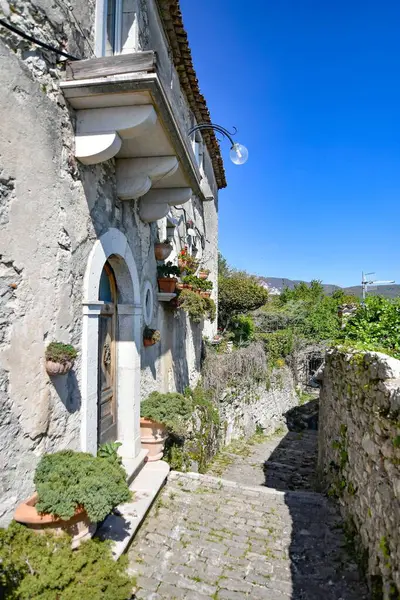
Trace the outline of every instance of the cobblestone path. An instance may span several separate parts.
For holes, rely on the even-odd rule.
[[[311,491],[314,485],[316,453],[316,432],[285,433],[251,446],[245,451],[231,452],[229,448],[214,464],[211,475],[172,473],[157,503],[149,513],[129,552],[130,572],[138,576],[136,599],[233,600],[247,598],[257,600],[367,600],[368,594],[357,568],[347,549],[341,521],[335,506],[322,495]]]

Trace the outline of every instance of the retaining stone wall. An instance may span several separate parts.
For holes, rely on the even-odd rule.
[[[327,351],[320,403],[319,428],[319,469],[329,488],[329,493],[337,497],[344,517],[354,526],[365,563],[369,573],[374,597],[388,599],[399,598],[400,590],[400,367],[400,361],[380,353],[372,352],[346,353],[337,349]]]

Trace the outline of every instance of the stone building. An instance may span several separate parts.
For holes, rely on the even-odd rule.
[[[152,391],[182,390],[196,382],[199,372],[203,337],[215,334],[215,322],[192,323],[183,311],[173,311],[158,289],[154,242],[173,239],[172,261],[185,244],[210,271],[216,297],[218,190],[226,185],[220,150],[213,130],[188,136],[190,126],[211,120],[199,88],[177,0],[0,0],[0,18],[17,29],[18,33],[0,25],[0,299],[0,405],[1,487],[0,524],[8,523],[17,502],[31,493],[34,467],[42,454],[68,447],[95,453],[101,436],[122,441],[121,454],[128,460],[140,454],[139,415],[140,401]],[[49,378],[45,369],[45,347],[55,340],[73,344],[79,353],[73,369],[67,375]],[[145,325],[161,330],[161,342],[149,348],[143,348],[143,329]],[[80,60],[73,60],[39,46],[18,34],[25,33]],[[102,416],[98,403],[106,390],[111,408]]]

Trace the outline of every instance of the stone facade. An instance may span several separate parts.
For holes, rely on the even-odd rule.
[[[96,298],[85,298],[85,288],[92,274],[90,261],[97,258],[99,247],[112,262],[121,296],[125,295],[125,281],[128,276],[132,291],[123,298],[119,326],[126,322],[135,364],[124,364],[123,342],[118,351],[118,363],[124,370],[118,385],[118,396],[124,394],[129,416],[125,425],[125,443],[129,434],[130,418],[137,418],[139,400],[155,389],[163,391],[181,390],[197,381],[200,368],[202,336],[215,334],[215,323],[192,324],[180,311],[175,313],[157,298],[157,277],[154,242],[169,235],[175,240],[172,260],[187,241],[186,222],[193,219],[198,232],[200,252],[205,267],[210,268],[216,296],[218,187],[207,145],[203,146],[203,172],[215,200],[206,202],[195,193],[184,207],[171,207],[170,220],[164,218],[152,223],[143,222],[139,215],[138,201],[122,201],[117,197],[116,162],[115,158],[87,166],[74,157],[77,114],[63,92],[61,83],[65,80],[65,60],[2,28],[0,32],[0,109],[2,116],[0,143],[0,407],[1,488],[0,525],[8,523],[17,502],[31,493],[34,468],[42,454],[68,447],[93,451],[93,441],[83,431],[89,422],[96,422],[96,397],[83,386],[90,370],[96,372],[97,355],[88,356],[87,347],[90,342],[90,327],[96,318],[96,307],[87,304]],[[73,0],[67,3],[49,0],[0,0],[0,7],[5,19],[21,30],[81,58],[93,58],[93,48],[97,48],[99,2]],[[180,82],[154,0],[134,2],[137,38],[136,51],[156,50],[160,80],[182,137],[193,123],[193,116]],[[44,352],[48,343],[54,340],[71,343],[78,349],[78,359],[68,376],[50,379],[45,372]],[[150,287],[153,295],[149,325],[162,331],[162,342],[148,349],[142,346],[144,291]],[[89,330],[84,333],[83,318]]]
[[[320,403],[319,450],[319,468],[329,487],[330,493],[338,498],[344,516],[357,534],[357,544],[366,563],[376,598],[397,598],[400,592],[400,398],[400,361],[380,353],[371,352],[347,353],[334,349],[327,352]]]

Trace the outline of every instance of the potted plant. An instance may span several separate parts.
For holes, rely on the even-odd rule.
[[[156,260],[161,261],[163,261],[167,259],[171,253],[173,249],[172,245],[168,239],[167,239],[163,242],[159,242],[155,243],[154,248],[155,256]]]
[[[46,370],[49,375],[59,375],[67,373],[73,366],[77,353],[76,349],[71,345],[66,344],[59,342],[51,342],[47,347],[45,352],[46,364]]]
[[[199,278],[203,280],[206,280],[210,272],[210,270],[206,269],[200,269],[199,274]]]
[[[201,280],[201,296],[204,298],[209,298],[211,295],[211,291],[213,287],[213,283],[211,281],[207,280]]]
[[[172,264],[172,262],[167,262],[167,263],[158,267],[158,283],[160,292],[169,293],[174,293],[176,288],[177,278],[180,274],[180,271],[178,267]]]
[[[152,392],[141,404],[141,413],[140,426],[142,447],[149,450],[147,460],[151,462],[162,459],[165,443],[170,432],[176,435],[182,434],[184,427],[184,422],[189,419],[192,413],[192,407],[189,399],[178,393],[170,393],[162,394],[158,392]]]
[[[188,247],[186,246],[179,252],[178,257],[178,265],[181,271],[184,271],[186,266],[187,259],[189,255],[188,254]]]
[[[75,546],[85,539],[93,535],[97,523],[102,521],[119,504],[131,500],[131,493],[127,484],[125,471],[112,456],[108,458],[96,457],[88,453],[64,450],[51,454],[45,454],[41,459],[36,469],[34,479],[36,493],[16,508],[14,519],[39,533],[50,529],[56,533],[66,532],[71,535]]]
[[[143,343],[145,347],[151,346],[155,344],[160,341],[161,337],[160,331],[146,327],[145,328],[143,334]]]

